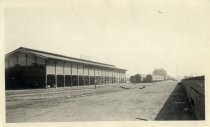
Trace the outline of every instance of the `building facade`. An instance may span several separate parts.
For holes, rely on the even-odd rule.
[[[75,58],[65,56],[46,52],[42,51],[20,47],[12,52],[8,53],[5,58],[5,79],[6,83],[5,88],[8,89],[15,89],[38,88],[44,88],[48,87],[53,88],[62,87],[79,86],[108,84],[121,83],[126,83],[126,69],[117,68],[116,66],[92,61]]]

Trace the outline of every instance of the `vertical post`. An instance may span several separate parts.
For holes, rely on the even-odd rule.
[[[57,88],[57,73],[56,71],[57,65],[56,66],[57,62],[55,61],[55,88]]]
[[[97,84],[99,85],[100,76],[99,71],[99,67],[97,70],[98,75],[97,73]]]
[[[99,71],[99,84],[101,84],[101,70],[99,69],[98,73]]]
[[[121,71],[119,71],[119,83],[121,83]]]
[[[113,71],[112,69],[112,76],[113,78],[112,79],[113,81],[112,81],[114,85],[114,69]]]
[[[90,85],[90,68],[88,66],[88,77],[89,81],[88,79],[88,85]]]
[[[112,80],[111,79],[113,85],[113,69],[111,72],[111,78]]]
[[[120,69],[120,83],[122,83],[122,73]]]
[[[94,69],[94,82],[95,88],[96,90],[96,85],[95,72],[95,66]]]
[[[107,84],[109,84],[109,71],[108,69],[106,73],[107,77]]]
[[[118,69],[116,72],[117,82],[118,85],[119,83],[119,78]]]
[[[63,70],[64,82],[64,88],[65,86],[65,62],[63,62]]]
[[[84,69],[84,63],[83,65],[83,84],[85,87],[85,82]]]
[[[104,84],[104,72],[102,68],[101,72],[102,70],[102,84]]]
[[[110,70],[108,70],[108,84],[110,84]]]
[[[119,85],[120,83],[120,70],[118,73],[119,81]]]
[[[106,85],[106,68],[104,71],[105,83]]]
[[[77,64],[77,84],[79,87],[79,77],[78,70],[79,64]]]
[[[110,81],[110,84],[112,84],[112,71],[110,69],[109,75],[110,79],[109,77]]]
[[[114,79],[113,83],[115,83],[115,70],[113,70],[113,81]]]
[[[48,85],[47,82],[47,60],[45,60],[45,82],[46,88],[48,88],[47,85]]]
[[[125,84],[127,81],[126,74],[126,70],[125,73]]]
[[[71,78],[70,76],[71,82],[71,86],[73,86],[72,81],[73,77],[72,79],[72,63],[70,63],[70,68],[71,66],[70,70],[71,68]]]
[[[125,77],[124,72],[122,72],[123,82],[124,84],[125,82]]]

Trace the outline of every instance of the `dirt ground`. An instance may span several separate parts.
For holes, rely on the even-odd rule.
[[[131,84],[105,85],[97,86],[97,89],[94,89],[94,86],[84,86],[76,87],[44,89],[28,90],[12,90],[6,91],[6,122],[10,123],[17,122],[60,122],[83,121],[130,121],[141,120],[145,121],[150,120],[194,120],[196,119],[190,107],[182,87],[173,81],[166,81],[164,82],[135,84]]]

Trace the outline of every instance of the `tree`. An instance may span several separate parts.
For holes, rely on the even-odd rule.
[[[165,80],[167,76],[167,71],[165,69],[159,68],[160,69],[156,69],[153,71],[153,75],[156,75],[163,76]]]
[[[144,79],[143,77],[143,82],[146,83],[147,81],[146,76]]]
[[[136,83],[140,83],[141,81],[141,75],[139,74],[137,74],[133,77],[135,77],[135,81]]]
[[[131,75],[130,80],[133,84],[135,82],[135,78],[136,77],[132,76]]]
[[[152,76],[153,75],[150,74],[146,75],[146,82],[152,82]]]

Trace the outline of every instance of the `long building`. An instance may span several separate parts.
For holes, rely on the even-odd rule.
[[[121,83],[126,83],[126,70],[117,67],[113,65],[102,63],[76,58],[66,56],[47,52],[27,48],[21,47],[5,55],[5,82],[6,80],[5,87],[7,89],[16,89],[39,88],[53,88],[62,87],[79,86],[108,84]]]

